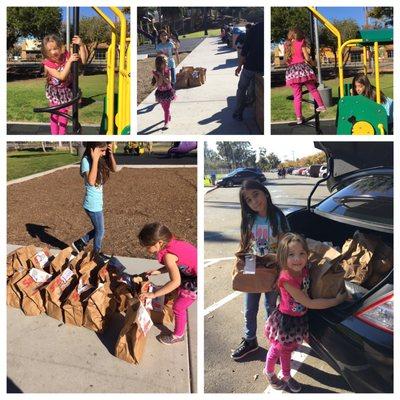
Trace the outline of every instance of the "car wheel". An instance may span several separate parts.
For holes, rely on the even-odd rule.
[[[226,185],[228,187],[233,187],[233,182],[232,181],[228,181]]]

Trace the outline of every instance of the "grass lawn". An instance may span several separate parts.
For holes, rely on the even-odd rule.
[[[7,121],[14,121],[49,122],[49,113],[34,113],[32,108],[39,107],[48,107],[48,102],[45,96],[45,78],[33,79],[9,82],[7,84]],[[106,74],[101,75],[79,76],[79,85],[82,91],[83,98],[88,99],[84,103],[85,105],[79,110],[79,119],[81,124],[91,124],[100,125],[103,108],[103,101],[106,91]],[[116,91],[118,87],[118,81],[116,78]]]
[[[286,100],[286,97],[292,94],[291,89],[286,87],[271,88],[271,117],[272,121],[295,121],[295,116],[293,106],[293,101]],[[327,112],[321,114],[321,119],[332,119],[336,118],[336,114],[338,95],[338,79],[324,81],[325,85],[332,88],[332,94],[334,102],[334,106],[330,107]],[[381,89],[384,94],[393,99],[393,74],[381,74]],[[303,111],[305,118],[313,114],[313,107],[307,103],[303,103]],[[351,83],[352,78],[346,78],[344,83]],[[373,85],[376,78],[370,76],[370,79]],[[306,90],[304,86],[302,90]]]
[[[80,161],[79,157],[68,152],[55,151],[51,151],[44,153],[41,151],[16,151],[7,153],[7,180],[12,180],[37,173]]]
[[[212,37],[216,37],[220,35],[221,34],[221,30],[217,28],[218,29],[209,29],[208,31],[208,35],[204,35],[204,30],[195,32],[188,34],[180,36],[185,39],[189,38],[193,38]]]

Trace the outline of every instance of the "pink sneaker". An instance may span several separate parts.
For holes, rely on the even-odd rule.
[[[321,107],[316,108],[316,112],[323,112],[327,111],[326,107],[324,106],[319,106]]]

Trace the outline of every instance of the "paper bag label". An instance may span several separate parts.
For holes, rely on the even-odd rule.
[[[138,309],[137,316],[137,322],[145,337],[153,325],[150,315],[142,303],[141,303]]]
[[[48,261],[48,257],[47,256],[43,251],[39,251],[39,252],[35,254],[34,259],[35,262],[39,264],[42,268],[46,265]]]
[[[255,274],[256,270],[256,259],[254,255],[246,255],[245,258],[245,265],[244,269],[243,274]]]
[[[165,295],[152,299],[148,298],[145,299],[145,305],[144,305],[147,310],[152,310],[158,312],[162,312],[165,301]],[[156,291],[159,287],[154,285],[150,284],[149,288],[149,292],[151,293]]]
[[[67,268],[62,274],[60,278],[62,282],[62,283],[66,283],[73,275],[73,271],[69,268]]]
[[[80,278],[78,285],[77,292],[79,295],[83,293],[92,288],[94,287],[88,283],[89,284],[84,284],[82,280],[82,278]]]
[[[32,268],[29,272],[29,274],[35,282],[45,282],[49,281],[52,277],[52,275],[47,273],[44,271],[36,268]]]

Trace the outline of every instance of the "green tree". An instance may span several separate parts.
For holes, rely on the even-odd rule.
[[[392,27],[393,25],[393,7],[373,7],[369,9],[368,10],[368,16],[375,19],[380,20],[380,21],[384,27]]]
[[[338,29],[341,34],[342,39],[342,43],[348,40],[356,38],[360,27],[354,19],[348,18],[349,19],[339,20],[335,19],[331,22]],[[335,58],[335,68],[337,65],[337,52],[338,50],[336,37],[324,26],[320,30],[319,36],[320,42],[320,47],[327,47],[331,48]],[[350,49],[348,46],[343,53],[343,61],[344,65],[347,62],[350,55]]]
[[[273,153],[271,153],[267,154],[267,152],[266,148],[262,147],[261,147],[259,151],[259,161],[257,162],[257,166],[263,171],[268,171],[277,167],[281,162],[277,155]]]
[[[33,37],[41,40],[45,36],[49,34],[61,34],[62,26],[62,17],[61,8],[57,7],[7,7],[7,49],[10,49],[21,37]]]
[[[93,17],[85,17],[80,20],[80,36],[88,49],[88,59],[87,64],[90,64],[93,60],[95,56],[95,51],[100,43],[105,43],[110,44],[111,40],[111,30],[108,24],[100,17],[95,16]]]
[[[271,41],[275,43],[281,42],[286,40],[289,29],[296,27],[302,31],[309,39],[310,35],[310,12],[304,7],[271,7]]]
[[[254,167],[256,164],[256,152],[252,148],[250,142],[230,142],[226,141],[224,142],[217,142],[217,147],[218,153],[221,158],[227,165],[230,169],[234,169],[240,167]]]

